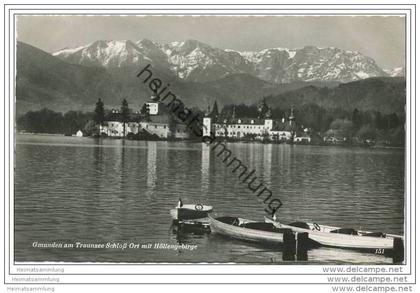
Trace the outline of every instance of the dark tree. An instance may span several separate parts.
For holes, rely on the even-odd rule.
[[[361,126],[361,121],[362,123],[361,119],[360,114],[357,108],[355,109],[354,110],[352,114],[352,120],[353,126],[355,131],[359,130]]]
[[[234,105],[225,105],[222,110],[220,114],[221,117],[225,119],[231,118],[230,117],[232,112],[233,106]]]
[[[80,111],[69,111],[64,114],[63,119],[63,129],[64,133],[70,135],[75,133],[79,130],[83,130],[89,120],[93,116],[88,114],[90,113],[83,113]],[[100,124],[95,122],[96,126]]]
[[[235,113],[236,117],[241,118],[257,118],[258,116],[258,110],[256,105],[249,105],[241,104],[237,105],[229,104],[231,105],[226,105],[224,106],[219,114],[219,117],[228,119],[231,118],[233,112],[233,108],[235,108]]]
[[[352,122],[346,119],[336,119],[331,123],[330,128],[331,129],[334,131],[334,135],[338,137],[345,138],[350,138],[353,127]]]
[[[62,113],[56,112],[46,108],[44,108],[38,111],[32,111],[28,112],[23,116],[19,117],[17,122],[18,130],[23,131],[35,133],[64,133],[63,128],[63,117]]]
[[[126,123],[128,122],[129,118],[129,112],[130,112],[127,100],[125,99],[123,99],[121,106],[121,121],[123,124],[123,136],[127,135],[126,134]]]
[[[381,130],[382,129],[386,129],[387,124],[383,117],[382,113],[377,111],[374,114],[375,124],[376,128]]]
[[[395,113],[391,113],[393,114],[386,115],[386,117],[387,129],[392,129],[399,126],[401,124],[398,115]]]
[[[145,122],[146,121],[150,121],[150,112],[149,105],[145,103],[145,105],[144,103],[140,111],[140,112]]]
[[[104,104],[100,98],[99,98],[96,104],[96,105],[94,113],[94,120],[96,124],[102,125],[103,122],[105,118],[105,115]]]
[[[263,99],[263,100],[258,107],[258,117],[259,119],[263,119],[266,118],[266,115],[269,110],[270,110],[267,104],[266,103],[265,99]]]
[[[321,131],[322,129],[322,119],[325,114],[325,110],[319,106],[315,104],[307,104],[302,106],[294,111],[295,118],[299,125],[313,129],[315,131]]]

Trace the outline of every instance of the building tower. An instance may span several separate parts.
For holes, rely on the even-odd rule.
[[[210,115],[213,119],[217,119],[219,115],[218,105],[216,99],[213,105],[212,111],[211,111]]]
[[[212,118],[209,116],[207,116],[203,118],[203,137],[206,136],[211,137],[212,131]]]
[[[147,106],[149,110],[149,114],[152,115],[158,115],[159,113],[159,100],[157,96],[156,95],[152,95],[151,98],[151,102],[146,103]]]
[[[295,118],[294,113],[294,109],[292,105],[291,110],[291,112],[289,118],[289,125],[290,125],[294,124]]]

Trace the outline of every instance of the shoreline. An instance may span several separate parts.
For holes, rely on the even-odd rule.
[[[223,140],[223,142],[228,143],[253,143],[260,144],[283,145],[281,144],[294,145],[314,146],[323,147],[338,147],[361,148],[384,149],[405,149],[405,146],[395,146],[377,145],[343,144],[327,144],[305,143],[301,143],[279,142],[254,141],[240,140]],[[38,133],[24,133],[18,132],[17,135],[40,136],[48,136],[67,137],[78,138],[101,139],[119,140],[124,139],[130,141],[158,141],[175,142],[198,143],[204,143],[200,140],[173,139],[144,140],[140,140],[118,137],[99,137],[87,136],[79,137],[74,135],[70,136],[62,134]]]

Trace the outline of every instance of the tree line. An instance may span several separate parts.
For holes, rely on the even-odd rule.
[[[92,119],[93,113],[89,112],[73,111],[69,111],[65,113],[56,112],[47,108],[36,111],[30,111],[23,115],[17,119],[17,127],[18,131],[23,131],[31,133],[37,133],[60,134],[70,135],[75,133],[79,130],[83,130],[88,122]]]
[[[385,114],[378,111],[354,109],[350,111],[342,109],[328,109],[315,104],[305,104],[294,108],[294,115],[298,132],[308,131],[311,136],[321,138],[327,136],[346,138],[354,140],[374,140],[393,145],[404,145],[405,135],[405,117],[396,113],[389,113]],[[103,102],[99,99],[93,112],[69,111],[65,113],[56,112],[45,108],[38,111],[30,111],[17,119],[18,130],[34,133],[73,134],[81,129],[86,135],[91,135],[98,131],[97,126],[105,121],[106,111]],[[230,119],[233,115],[238,118],[242,117],[253,118],[267,118],[267,115],[276,120],[289,119],[290,109],[282,108],[269,108],[264,102],[259,105],[225,105],[220,111],[216,101],[210,114],[223,119]],[[127,121],[131,111],[125,98],[121,104],[120,111],[122,122]],[[140,112],[141,118],[147,120],[149,116],[147,107],[143,106]],[[203,115],[203,111],[198,110]]]
[[[356,108],[351,111],[339,108],[325,108],[316,104],[305,104],[294,108],[294,115],[297,131],[302,133],[305,128],[314,137],[325,137],[333,136],[339,138],[345,138],[353,140],[373,140],[392,145],[404,145],[405,137],[405,116],[397,113],[389,113],[385,114],[374,110],[368,110],[364,111]],[[238,117],[261,118],[261,109],[268,108],[264,101],[259,105],[234,105],[232,104],[224,106],[220,112],[219,116],[223,119],[231,117],[233,112]],[[288,121],[291,112],[291,108],[285,108],[277,107],[270,110],[270,118],[276,120],[283,120]]]

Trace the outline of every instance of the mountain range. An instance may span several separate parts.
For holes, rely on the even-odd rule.
[[[347,93],[346,97],[351,103],[343,103],[335,89],[350,81],[356,84],[371,80],[381,80],[383,86],[398,84],[395,91],[388,92],[380,91],[373,85],[371,89],[368,83],[355,93],[354,98],[369,109],[375,109],[381,96],[385,93],[390,103],[381,105],[385,113],[403,109],[400,98],[406,94],[400,90],[405,87],[404,73],[404,69],[387,72],[378,67],[374,60],[359,53],[332,48],[319,48],[311,46],[293,50],[277,48],[263,50],[259,52],[240,52],[218,49],[194,40],[161,44],[147,40],[135,41],[98,41],[88,45],[72,49],[67,48],[51,54],[19,41],[16,50],[17,63],[16,90],[17,115],[44,107],[63,112],[70,110],[92,111],[98,98],[102,99],[108,108],[119,107],[122,99],[126,98],[133,109],[139,109],[144,102],[150,99],[151,90],[136,77],[139,70],[147,64],[152,64],[154,74],[165,82],[170,83],[172,92],[177,94],[187,106],[205,109],[216,100],[222,105],[243,103],[250,104],[257,103],[265,96],[278,97],[275,101],[269,100],[273,104],[280,104],[293,98],[304,103],[310,102],[313,94],[313,102],[320,103],[318,89],[326,89],[330,92],[322,104],[333,107],[351,107],[352,92]],[[304,94],[305,99],[298,98],[308,91],[312,94]]]
[[[322,48],[311,46],[296,49],[278,48],[270,48],[255,52],[242,52],[216,48],[204,43],[194,40],[187,40],[183,42],[174,42],[162,44],[146,39],[136,41],[125,40],[121,41],[110,41],[100,40],[84,46],[70,49],[66,48],[56,52],[52,55],[71,63],[89,66],[100,66],[110,69],[129,67],[134,67],[138,68],[147,62],[162,71],[175,76],[185,81],[202,82],[214,81],[229,75],[245,73],[272,83],[288,83],[300,81],[324,81],[347,82],[371,77],[390,76],[400,76],[404,73],[393,70],[387,72],[379,67],[372,58],[365,56],[359,52],[344,50],[332,47]]]

